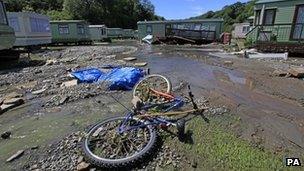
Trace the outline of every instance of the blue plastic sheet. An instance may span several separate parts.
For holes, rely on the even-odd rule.
[[[110,71],[111,72],[105,73],[104,73],[98,69],[95,68],[89,69],[80,70],[75,72],[72,72],[72,75],[76,78],[82,83],[92,83],[96,82],[100,84],[106,82],[109,87],[110,90],[132,90],[135,85],[140,79],[140,78],[144,76],[144,74],[143,70],[131,67],[125,67],[123,68],[115,68]]]
[[[114,69],[110,72],[101,76],[99,79],[99,82],[103,82],[106,81],[110,84],[109,87],[110,90],[132,90],[135,85],[140,79],[140,78],[144,76],[143,71],[143,70],[135,68],[130,67],[126,67],[124,68],[116,68]]]
[[[98,80],[104,73],[98,69],[94,68],[90,68],[92,69],[85,69],[77,71],[71,73],[74,77],[78,79],[80,83],[90,83],[97,82]]]

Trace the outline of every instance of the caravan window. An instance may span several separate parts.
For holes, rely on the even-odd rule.
[[[260,22],[261,10],[256,10],[255,19],[255,25],[260,25]]]
[[[264,23],[262,24],[267,25],[273,25],[275,21],[276,10],[274,9],[268,9],[270,10],[265,10]]]
[[[151,25],[147,25],[146,30],[147,33],[150,34],[152,33],[152,26]]]
[[[69,26],[65,24],[60,24],[62,25],[58,25],[59,34],[69,34]]]
[[[7,24],[6,16],[3,2],[0,2],[0,24]]]
[[[85,30],[84,25],[80,24],[77,25],[78,34],[85,34]]]
[[[20,26],[18,20],[18,18],[16,17],[12,17],[8,19],[9,23],[9,26],[13,28],[15,32],[20,32]]]
[[[31,32],[38,32],[42,33],[46,32],[50,32],[50,25],[48,20],[46,19],[34,18],[30,18],[31,30]]]
[[[250,26],[243,26],[242,33],[248,33],[250,29]]]

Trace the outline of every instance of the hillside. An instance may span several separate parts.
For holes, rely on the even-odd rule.
[[[223,18],[224,20],[224,31],[229,32],[231,32],[233,28],[233,26],[231,26],[235,23],[238,23],[246,21],[247,18],[253,15],[254,15],[254,5],[257,0],[251,0],[250,2],[244,3],[239,2],[223,7],[223,9],[218,11],[209,11],[206,13],[199,16],[190,18],[191,19],[198,19],[217,18]]]

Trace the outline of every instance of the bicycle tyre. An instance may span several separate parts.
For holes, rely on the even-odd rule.
[[[151,74],[153,75],[149,75],[145,77],[145,78],[141,80],[134,86],[133,93],[133,97],[137,96],[136,95],[136,91],[141,83],[146,80],[153,77],[158,77],[162,79],[166,82],[167,86],[167,88],[166,93],[170,93],[172,90],[172,84],[170,80],[164,76],[163,75],[155,74]]]
[[[144,126],[149,129],[150,134],[150,138],[149,141],[143,149],[137,153],[129,157],[120,159],[107,159],[101,158],[93,154],[88,145],[88,136],[95,132],[101,125],[114,121],[126,119],[123,117],[115,117],[100,122],[95,125],[90,129],[89,130],[86,136],[82,139],[81,144],[81,148],[82,148],[85,159],[90,163],[96,166],[103,168],[113,169],[118,168],[124,168],[135,164],[142,161],[144,159],[149,156],[153,152],[156,145],[156,137],[157,135],[155,130],[153,126]]]

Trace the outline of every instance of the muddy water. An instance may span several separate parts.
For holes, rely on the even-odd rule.
[[[161,54],[156,50],[148,47],[144,50],[148,53],[141,52],[138,57],[148,61],[151,73],[157,73],[165,75],[172,79],[173,84],[177,84],[181,81],[185,81],[191,84],[194,90],[198,96],[202,95],[213,96],[209,94],[218,94],[218,98],[222,98],[225,103],[234,105],[237,112],[242,118],[247,125],[247,130],[244,130],[244,137],[249,139],[256,134],[256,129],[262,130],[259,136],[265,139],[265,145],[272,147],[289,147],[291,146],[302,149],[304,148],[304,131],[303,127],[304,121],[304,108],[292,101],[284,100],[277,97],[265,94],[255,89],[254,80],[249,79],[241,71],[229,69],[217,66],[207,65],[204,61],[207,59],[196,59],[175,55],[165,53]],[[206,52],[200,52],[202,56],[206,56],[210,53]]]

